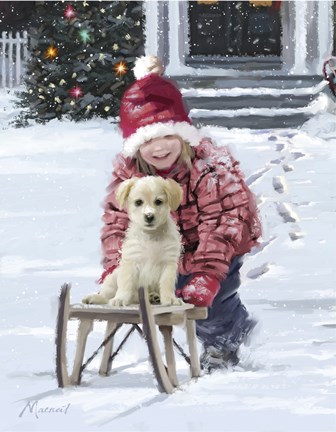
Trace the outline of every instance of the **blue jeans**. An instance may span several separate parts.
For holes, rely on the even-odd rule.
[[[219,291],[214,299],[212,306],[208,308],[208,319],[196,321],[196,330],[198,338],[201,340],[205,349],[211,345],[224,351],[235,352],[246,339],[248,335],[255,326],[257,322],[250,317],[245,307],[242,303],[240,299],[237,291],[240,285],[240,275],[239,271],[242,264],[242,257],[237,257],[232,260],[227,277],[222,283]],[[188,281],[192,275],[179,275],[176,288],[181,289]]]

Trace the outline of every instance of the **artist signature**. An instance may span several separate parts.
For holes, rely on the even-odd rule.
[[[26,413],[27,415],[32,414],[38,419],[40,415],[47,414],[64,414],[66,415],[69,409],[71,404],[70,403],[65,405],[59,406],[51,406],[41,405],[40,401],[36,400],[30,400],[32,401],[28,401],[22,410],[19,415],[19,417],[23,417]]]

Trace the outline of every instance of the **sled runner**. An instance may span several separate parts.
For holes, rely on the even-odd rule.
[[[195,324],[195,319],[205,319],[207,315],[207,308],[199,308],[189,304],[173,306],[150,305],[147,291],[142,288],[139,289],[139,305],[133,305],[125,307],[115,307],[78,304],[70,305],[70,284],[64,284],[61,289],[56,331],[56,374],[59,388],[80,384],[83,371],[102,348],[103,350],[99,374],[105,376],[110,373],[113,360],[119,352],[131,334],[136,331],[145,339],[159,392],[172,393],[178,385],[174,348],[183,356],[190,366],[191,379],[199,377],[201,372],[197,347]],[[92,329],[94,320],[106,321],[106,327],[105,338],[98,348],[87,360],[83,362],[87,338]],[[67,324],[69,319],[78,319],[79,323],[76,350],[72,372],[68,375],[67,356]],[[189,351],[189,357],[172,337],[173,326],[185,323],[186,334]],[[132,326],[116,350],[112,354],[113,346],[113,339],[116,333],[125,323]],[[161,355],[157,333],[157,327],[162,334],[164,343],[166,366]]]

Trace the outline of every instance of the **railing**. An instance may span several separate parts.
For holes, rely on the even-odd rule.
[[[0,40],[0,59],[1,67],[0,72],[1,76],[0,87],[7,87],[11,88],[20,85],[22,81],[22,77],[24,69],[24,64],[28,56],[28,36],[27,31],[23,31],[22,36],[18,31],[15,37],[13,37],[12,32],[2,32]]]

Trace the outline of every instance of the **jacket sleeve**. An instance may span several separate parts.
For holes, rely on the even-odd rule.
[[[260,226],[254,196],[247,186],[239,169],[238,164],[231,155],[227,155],[227,162],[223,164],[219,163],[205,171],[199,180],[195,190],[197,198],[199,214],[199,222],[198,229],[199,243],[192,259],[192,273],[200,272],[212,274],[220,280],[225,279],[233,257],[249,251],[256,241],[260,234]]]

